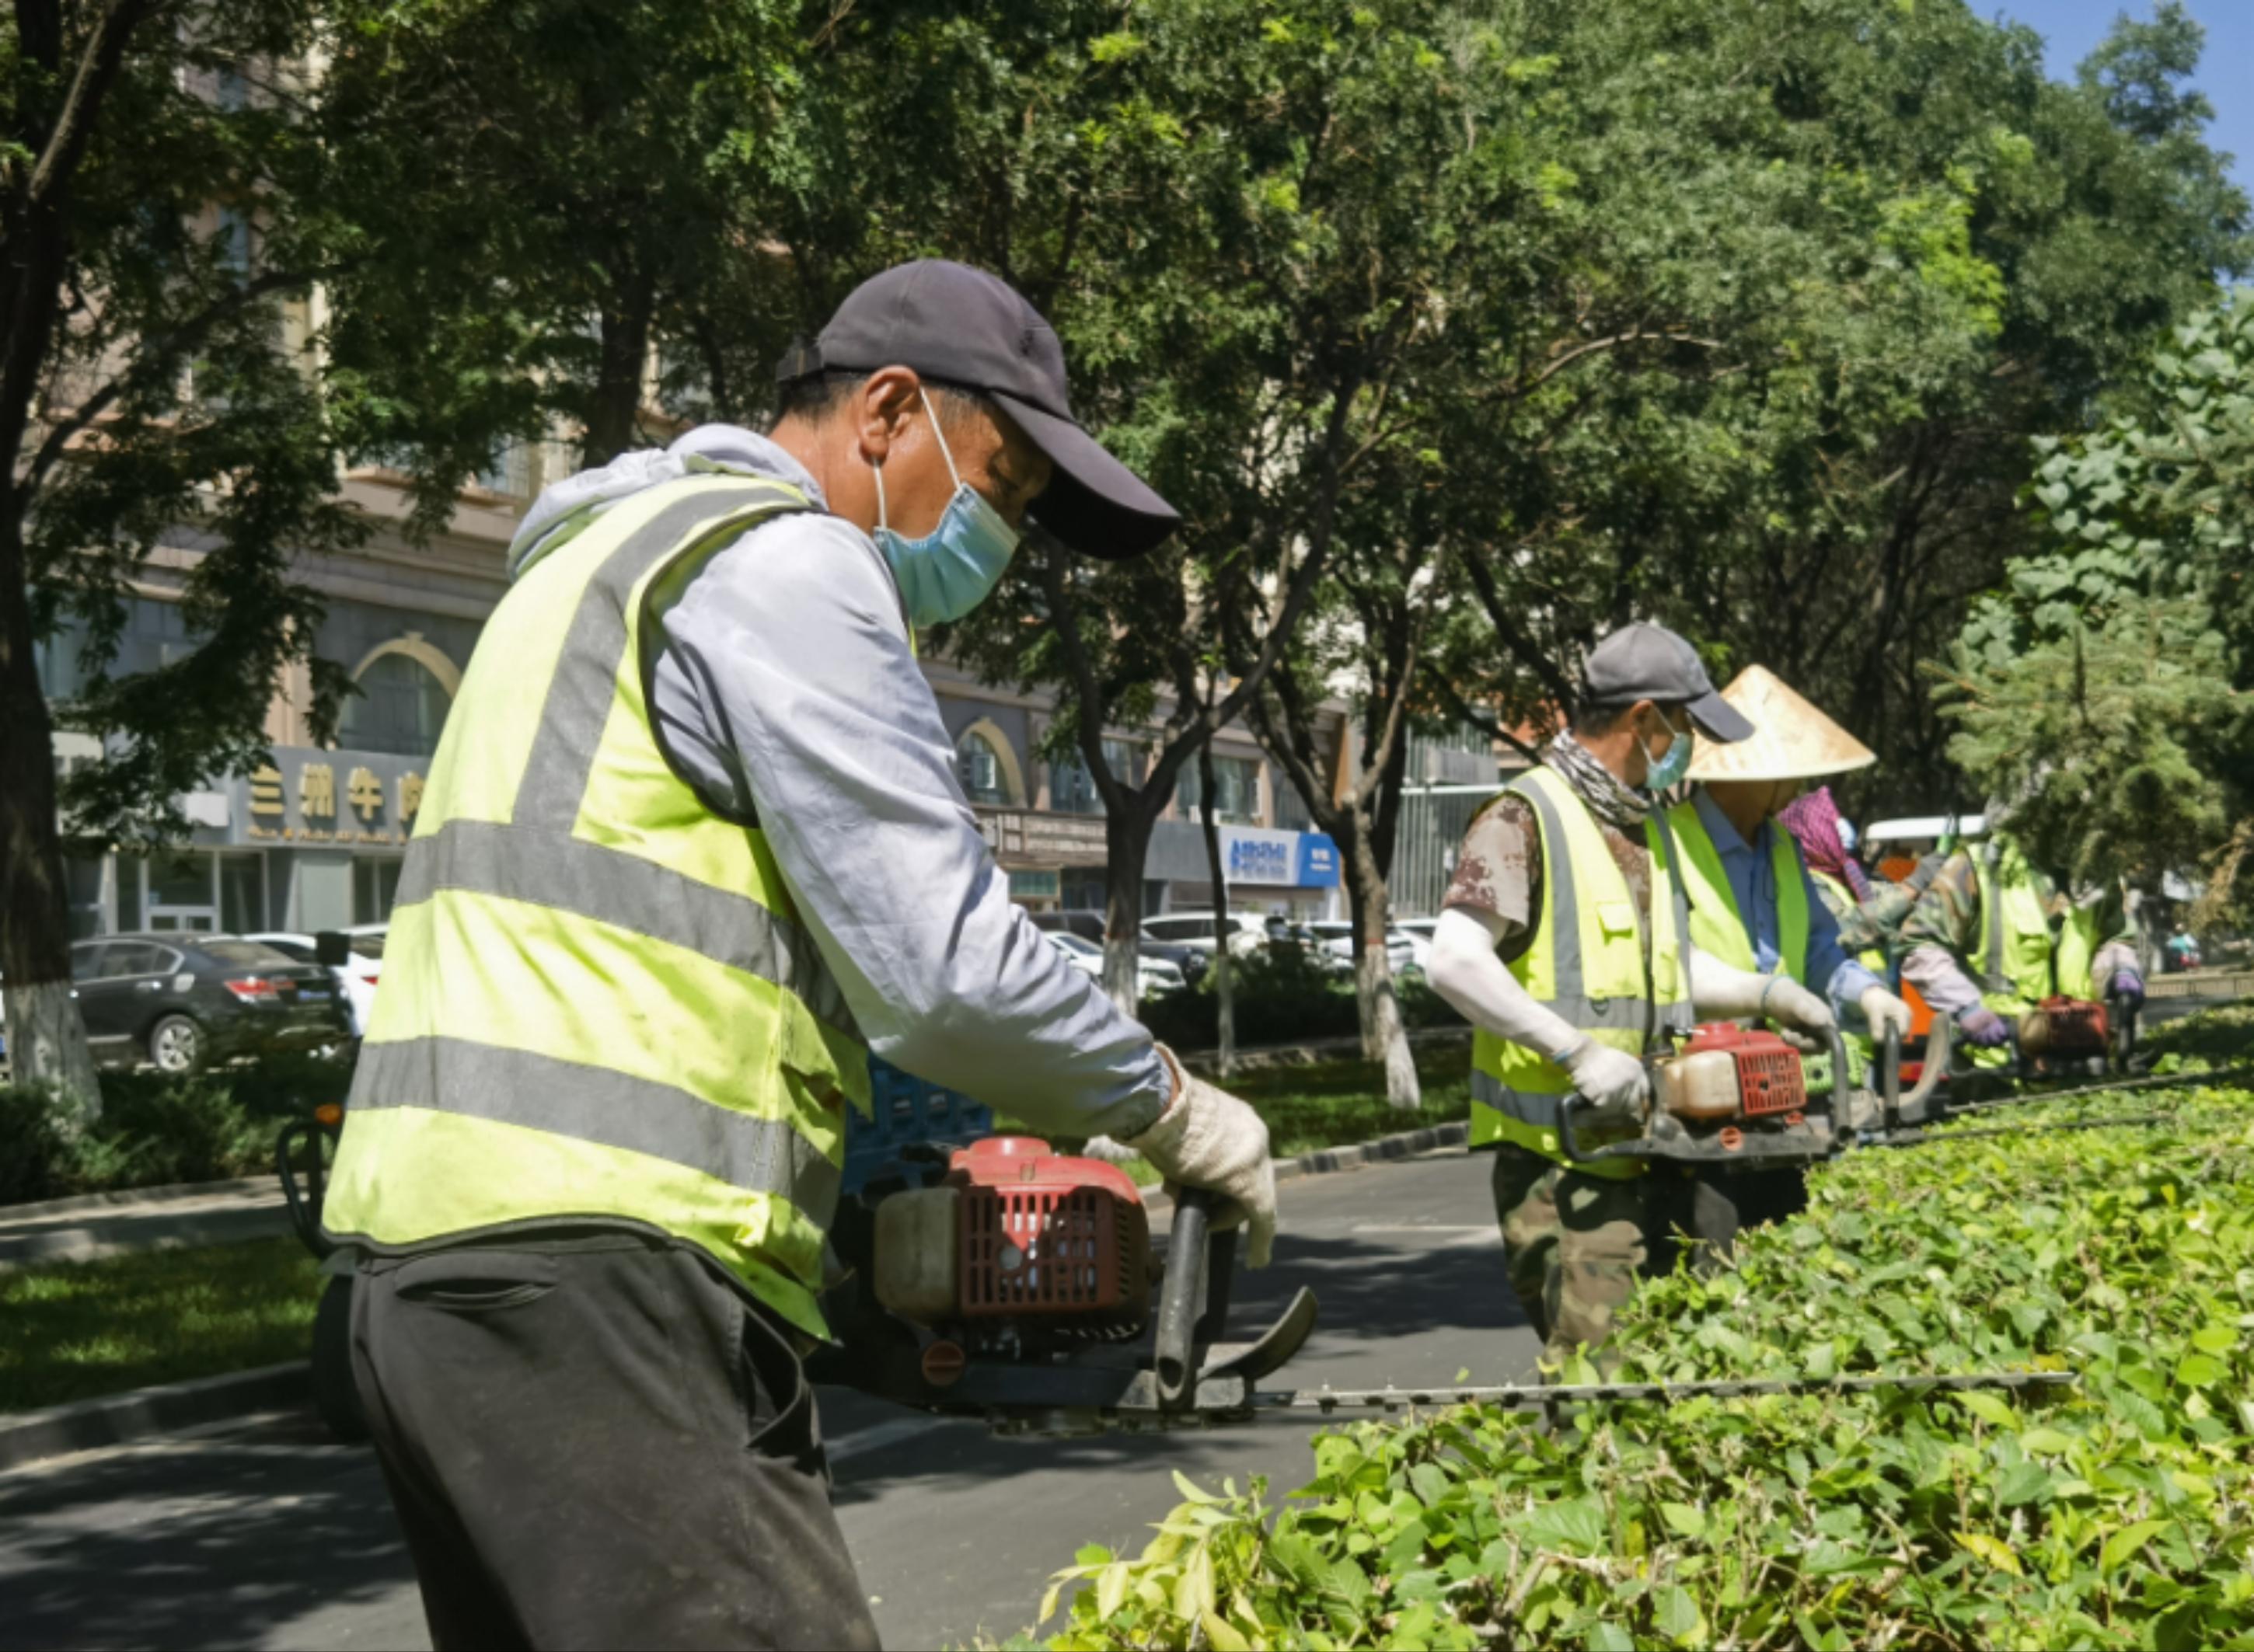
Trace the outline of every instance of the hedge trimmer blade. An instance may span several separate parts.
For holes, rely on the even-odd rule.
[[[1961,1115],[2003,1108],[2010,1108],[2117,1092],[2183,1088],[2254,1081],[2254,1065],[2234,1068],[2104,1081],[2062,1089],[2047,1089],[1955,1103],[1950,1108],[1952,1114]]]
[[[1672,1401],[1700,1396],[1727,1398],[1774,1395],[1813,1395],[1894,1390],[1915,1393],[2006,1390],[2065,1390],[2078,1387],[2079,1376],[2074,1372],[2028,1371],[1952,1375],[1883,1375],[1838,1378],[1729,1379],[1668,1382],[1614,1382],[1518,1385],[1346,1390],[1266,1390],[1255,1393],[1252,1403],[1257,1409],[1356,1410],[1396,1410],[1414,1407],[1480,1405],[1510,1409],[1540,1409],[1562,1404]]]

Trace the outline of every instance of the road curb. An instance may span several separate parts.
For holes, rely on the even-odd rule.
[[[243,1372],[150,1387],[0,1419],[0,1473],[46,1459],[172,1434],[192,1427],[264,1411],[305,1407],[311,1404],[311,1364],[302,1358]]]
[[[0,1223],[29,1223],[50,1217],[100,1211],[118,1207],[216,1199],[239,1194],[281,1193],[278,1175],[267,1174],[253,1177],[114,1190],[32,1203],[0,1206]]]

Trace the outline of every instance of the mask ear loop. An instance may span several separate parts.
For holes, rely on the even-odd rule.
[[[950,450],[924,386],[919,382],[919,396],[927,416],[932,425],[956,491],[959,492],[963,485],[952,459]]]

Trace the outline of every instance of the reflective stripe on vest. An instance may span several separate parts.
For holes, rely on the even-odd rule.
[[[699,474],[654,487],[569,527],[511,586],[472,658],[433,763],[387,939],[384,979],[363,1048],[323,1215],[331,1233],[384,1250],[572,1219],[633,1224],[697,1243],[793,1323],[819,1334],[820,1247],[838,1191],[846,1102],[868,1108],[867,1052],[836,981],[802,924],[757,824],[725,819],[670,768],[647,711],[655,606],[715,553],[774,516],[809,508],[794,488],[731,474]]]
[[[1689,934],[1697,947],[1732,967],[1750,973],[1759,971],[1755,942],[1738,904],[1719,852],[1694,801],[1685,800],[1667,813],[1681,850],[1681,871],[1690,909]],[[1777,899],[1779,968],[1782,973],[1806,985],[1810,920],[1805,875],[1798,844],[1790,833],[1770,825],[1772,872]]]
[[[2054,928],[2043,885],[2016,842],[1998,835],[1974,857],[1980,904],[1980,944],[1971,961],[1971,973],[1983,987],[1983,1003],[2003,1014],[2021,1014],[2049,995],[2089,999],[2096,996],[2092,969],[2100,942],[2096,909],[2073,905]]]
[[[1538,766],[1508,789],[1530,802],[1536,819],[1543,850],[1544,884],[1540,910],[1526,951],[1508,967],[1530,996],[1597,1040],[1640,1056],[1664,1026],[1687,1029],[1692,1021],[1681,937],[1686,933],[1687,914],[1664,818],[1656,812],[1644,824],[1652,858],[1651,976],[1647,983],[1635,903],[1595,818],[1563,779]],[[1535,1051],[1481,1030],[1474,1036],[1471,1139],[1474,1146],[1506,1140],[1559,1159],[1558,1098],[1572,1088],[1566,1070]],[[1594,1174],[1625,1177],[1640,1173],[1636,1161],[1609,1161],[1587,1168]]]

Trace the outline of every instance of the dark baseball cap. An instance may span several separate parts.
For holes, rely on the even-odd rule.
[[[846,298],[814,343],[793,349],[777,373],[786,384],[816,373],[907,367],[934,383],[982,393],[1001,406],[1054,466],[1053,479],[1030,508],[1032,518],[1074,550],[1102,559],[1127,559],[1149,550],[1179,526],[1180,514],[1084,430],[1070,409],[1061,342],[1046,319],[1007,283],[983,270],[949,261],[923,260],[895,266],[866,281]]]
[[[1754,725],[1719,695],[1690,644],[1675,632],[1651,624],[1634,623],[1611,633],[1592,649],[1583,669],[1584,702],[1593,706],[1625,706],[1646,698],[1663,705],[1684,704],[1700,732],[1724,745],[1741,741],[1754,732]]]

